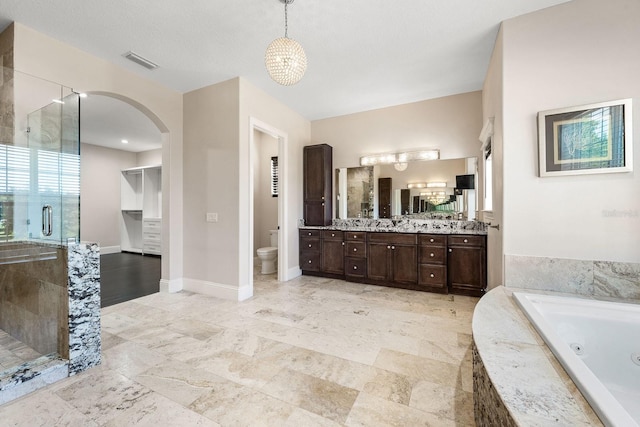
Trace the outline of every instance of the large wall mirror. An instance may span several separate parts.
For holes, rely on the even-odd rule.
[[[401,166],[390,164],[336,169],[335,190],[336,218],[378,218],[423,217],[433,211],[456,213],[455,218],[468,219],[475,219],[477,181],[475,177],[477,169],[477,157],[468,158],[409,162]]]

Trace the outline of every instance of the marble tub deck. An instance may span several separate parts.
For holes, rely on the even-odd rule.
[[[88,426],[152,425],[245,426],[473,426],[471,319],[478,298],[425,293],[305,276],[281,284],[273,275],[256,277],[254,298],[240,303],[184,292],[175,294],[159,293],[102,309],[102,364],[0,407],[2,425],[23,426],[77,425]]]

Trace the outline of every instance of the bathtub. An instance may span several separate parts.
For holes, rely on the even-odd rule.
[[[608,426],[635,427],[640,426],[640,350],[640,305],[555,296],[514,292],[513,295],[517,302],[604,424]]]

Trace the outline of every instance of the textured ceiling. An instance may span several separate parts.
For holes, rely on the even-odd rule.
[[[189,91],[238,76],[242,76],[303,116],[311,120],[341,115],[481,89],[500,21],[567,1],[565,0],[458,0],[437,1],[419,0],[388,1],[376,0],[298,0],[289,6],[289,36],[299,41],[305,49],[309,64],[305,78],[295,86],[282,87],[270,80],[264,66],[264,52],[270,41],[284,34],[284,6],[279,0],[135,0],[68,0],[55,2],[50,0],[0,0],[0,29],[15,21],[181,92]],[[160,65],[158,69],[149,71],[125,59],[122,54],[133,51]]]

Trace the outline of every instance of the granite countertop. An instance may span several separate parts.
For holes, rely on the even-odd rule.
[[[565,425],[602,426],[601,422],[588,403],[516,303],[511,292],[520,290],[500,286],[485,294],[476,306],[473,317],[472,329],[474,341],[492,383],[507,409],[518,425]]]
[[[348,231],[387,232],[412,233],[445,234],[466,234],[487,235],[487,224],[479,221],[465,221],[445,219],[359,219],[334,219],[331,226],[305,226],[301,220],[299,225],[299,229],[318,229]]]

